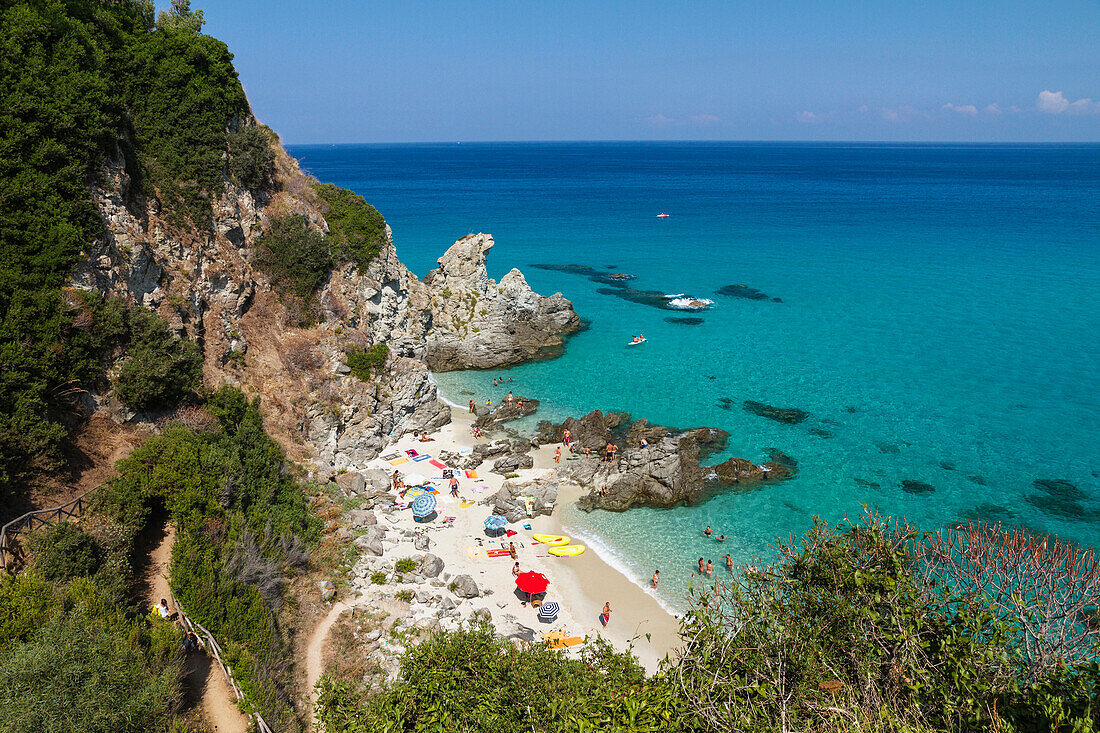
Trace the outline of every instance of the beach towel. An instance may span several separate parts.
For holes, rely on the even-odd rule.
[[[516,536],[514,535],[519,534],[516,531],[512,530],[506,530],[506,536],[509,537]]]
[[[468,455],[472,453],[472,449],[464,449],[459,451],[460,456],[461,455]]]
[[[419,455],[417,451],[413,449],[409,449],[405,450],[405,455],[412,457]]]
[[[500,557],[509,556],[509,551],[505,549],[494,549],[486,551],[486,556],[492,558]]]
[[[461,508],[465,509],[475,504],[476,503],[470,500],[465,500],[460,503],[460,508]]]
[[[567,637],[550,643],[550,649],[561,649],[576,646],[584,643],[584,637],[574,636],[572,637]]]
[[[474,546],[467,546],[466,549],[467,556],[471,559],[478,559],[484,557],[484,551]]]
[[[430,455],[425,454],[421,454],[414,457],[411,459],[415,462],[418,462],[432,459]]]
[[[471,479],[477,479],[478,475],[476,470],[466,470],[465,473],[466,478]]]
[[[454,522],[456,518],[455,516],[448,516],[443,518],[443,523],[446,524],[450,524]]]
[[[469,487],[468,490],[472,493],[484,493],[490,490],[490,487],[486,485],[480,485],[473,487]]]
[[[387,455],[382,456],[382,459],[388,461],[396,459],[400,457],[400,453],[392,453]]]
[[[435,459],[430,459],[429,464],[437,468],[442,469],[446,468],[445,464]]]
[[[404,464],[409,462],[407,458],[398,458],[387,462],[392,466],[396,466]]]

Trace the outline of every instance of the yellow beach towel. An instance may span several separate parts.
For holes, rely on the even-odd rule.
[[[388,461],[391,466],[396,466],[410,462],[407,458],[399,458],[394,460]]]

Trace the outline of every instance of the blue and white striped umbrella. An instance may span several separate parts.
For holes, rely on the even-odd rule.
[[[541,605],[537,615],[540,620],[553,621],[557,616],[559,612],[559,605],[555,602],[548,602]]]
[[[491,530],[499,530],[504,528],[507,523],[507,519],[505,517],[494,514],[486,518],[484,522],[485,528]]]
[[[436,499],[433,494],[427,493],[419,496],[414,499],[411,505],[413,516],[419,518],[427,516],[435,510],[436,506]]]

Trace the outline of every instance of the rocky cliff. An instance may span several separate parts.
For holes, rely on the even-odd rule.
[[[211,386],[229,382],[262,399],[267,427],[291,455],[323,479],[344,468],[361,468],[389,442],[410,431],[432,430],[450,421],[449,412],[429,378],[429,365],[442,369],[497,366],[529,358],[542,347],[561,343],[561,334],[576,328],[579,321],[569,302],[557,294],[547,299],[532,292],[517,269],[495,284],[485,273],[485,255],[493,243],[490,235],[472,235],[459,240],[439,260],[440,267],[421,282],[399,261],[389,227],[382,250],[363,268],[351,262],[335,267],[316,295],[314,325],[299,328],[293,304],[256,264],[256,241],[275,218],[298,214],[316,231],[327,233],[326,206],[296,162],[275,144],[276,162],[271,182],[260,192],[245,190],[226,177],[222,195],[214,201],[211,227],[182,224],[162,215],[157,201],[131,185],[120,155],[108,165],[103,181],[91,193],[104,223],[104,236],[88,246],[72,277],[72,286],[116,295],[159,312],[179,335],[197,341],[204,356],[204,382]],[[366,382],[353,375],[345,363],[345,353],[379,344],[389,346],[389,362]],[[96,406],[121,422],[153,422],[161,416],[134,414],[107,394],[93,396]]]
[[[544,349],[562,346],[562,335],[579,329],[580,321],[570,302],[559,293],[546,297],[534,293],[519,270],[513,268],[498,283],[487,276],[486,255],[495,243],[489,234],[471,234],[455,242],[438,261],[439,267],[428,273],[424,279],[431,303],[431,321],[427,341],[427,364],[434,371],[489,368],[516,363],[531,358]]]

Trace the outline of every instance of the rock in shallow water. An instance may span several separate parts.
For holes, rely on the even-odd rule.
[[[757,401],[747,400],[743,402],[743,409],[747,412],[779,422],[786,424],[797,424],[802,422],[810,416],[809,412],[796,408],[780,408]]]
[[[771,297],[759,290],[743,284],[735,284],[722,287],[716,292],[720,295],[752,300],[767,300]]]
[[[692,326],[704,324],[704,319],[696,317],[677,317],[671,316],[664,318],[664,321],[674,324]]]
[[[901,485],[902,489],[908,493],[920,495],[919,494],[931,493],[935,491],[935,487],[930,484],[924,482],[913,480],[902,480]]]

